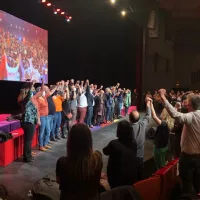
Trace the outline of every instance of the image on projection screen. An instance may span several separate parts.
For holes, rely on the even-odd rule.
[[[44,82],[48,84],[48,33],[47,31],[27,22],[5,12],[0,10],[0,80],[15,81],[25,81],[29,79],[37,82],[41,82],[41,78],[43,78]]]

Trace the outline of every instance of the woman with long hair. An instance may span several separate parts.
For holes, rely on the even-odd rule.
[[[97,151],[93,151],[92,138],[90,129],[86,125],[82,124],[77,124],[72,127],[68,136],[67,147],[67,156],[59,158],[57,162],[56,169],[56,173],[57,181],[60,185],[61,195],[60,199],[62,200],[66,199],[71,200],[78,200],[82,199],[93,200],[98,200],[99,198],[100,181],[101,175],[102,165],[102,158],[101,153]]]

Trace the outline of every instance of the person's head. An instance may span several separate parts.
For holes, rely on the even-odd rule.
[[[79,160],[84,159],[86,159],[90,157],[92,153],[93,148],[92,145],[92,141],[91,130],[84,124],[75,124],[71,129],[68,137],[67,144],[67,156],[71,159]]]
[[[135,94],[137,92],[135,88],[133,91]]]
[[[75,84],[74,83],[74,79],[71,79],[70,82],[71,85]]]
[[[122,121],[118,123],[117,132],[117,136],[119,140],[132,140],[133,138],[133,128],[130,122],[129,122],[125,120]]]
[[[176,102],[175,107],[179,112],[181,109],[181,103],[180,102]]]
[[[200,96],[198,95],[190,94],[192,95],[188,95],[187,100],[188,98],[188,102],[187,106],[188,112],[197,111],[195,110],[200,110]]]
[[[129,116],[129,121],[132,123],[137,123],[139,121],[140,117],[140,115],[138,111],[132,111]]]

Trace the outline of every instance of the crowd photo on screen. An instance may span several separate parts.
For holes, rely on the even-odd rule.
[[[28,79],[37,81],[38,82],[43,78],[44,82],[48,84],[48,33],[46,30],[42,29],[22,20],[4,12],[0,10],[0,80],[17,81],[24,81]]]

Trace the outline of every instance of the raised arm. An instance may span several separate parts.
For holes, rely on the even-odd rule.
[[[145,101],[146,101],[146,114],[142,121],[142,122],[146,127],[149,123],[149,122],[151,115],[151,110],[150,105],[152,101],[152,99],[148,97],[147,97]]]
[[[170,116],[179,122],[182,123],[188,124],[188,125],[192,123],[192,114],[190,113],[184,114],[180,112],[177,111],[168,101],[165,96],[166,92],[166,90],[164,89],[160,89],[159,92],[159,94],[161,98],[164,103],[164,105]]]
[[[157,124],[160,125],[161,125],[162,121],[157,117],[152,101],[150,105],[151,105],[151,111],[152,117]]]

